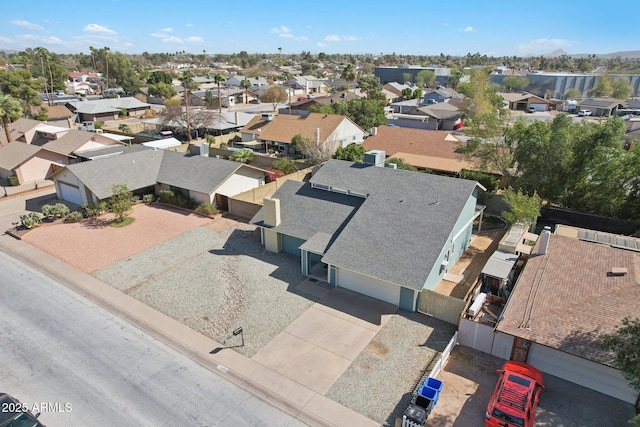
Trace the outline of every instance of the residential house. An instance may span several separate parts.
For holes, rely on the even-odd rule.
[[[6,179],[10,176],[16,176],[19,184],[41,181],[54,171],[56,165],[62,165],[65,160],[65,156],[46,150],[43,147],[18,141],[12,141],[7,145],[0,148],[0,178]]]
[[[359,97],[351,92],[344,92],[326,96],[321,96],[303,97],[306,99],[291,102],[291,109],[294,114],[303,115],[307,115],[313,105],[322,104],[332,104],[338,102],[346,101],[355,99],[359,99]],[[284,107],[279,110],[279,113],[284,114],[288,114],[288,107]]]
[[[401,92],[406,89],[411,89],[413,92],[416,88],[414,86],[406,84],[398,83],[396,81],[392,81],[384,84],[382,88],[385,91],[387,91],[395,95],[391,100],[392,103],[404,100],[404,96]]]
[[[530,107],[534,107],[538,111],[548,111],[550,105],[549,101],[533,94],[526,92],[499,92],[498,94],[505,100],[505,106],[510,110],[528,112]]]
[[[452,103],[446,102],[442,102],[440,103],[430,104],[418,108],[415,114],[420,116],[421,114],[428,117],[427,123],[431,123],[435,122],[434,130],[456,130],[463,126],[462,118],[463,112]]]
[[[461,94],[450,88],[443,87],[439,87],[436,89],[430,90],[426,90],[423,97],[423,105],[427,105],[439,103],[448,103],[452,99],[462,102],[465,96]]]
[[[292,90],[301,90],[305,94],[317,94],[328,93],[330,88],[327,79],[323,78],[318,78],[314,76],[305,75],[307,76],[297,76],[293,77],[290,83]]]
[[[601,350],[596,342],[605,334],[611,333],[620,326],[625,318],[636,318],[640,309],[640,239],[596,231],[558,225],[555,234],[544,230],[522,271],[499,319],[493,341],[500,357],[526,362],[546,373],[630,403],[636,403],[638,391],[631,388],[621,372],[616,368],[612,354]]]
[[[294,115],[264,113],[255,117],[245,126],[240,130],[242,138],[241,144],[248,146],[254,145],[258,149],[283,151],[288,152],[295,152],[290,146],[292,138],[298,134],[314,142],[324,153],[333,154],[338,147],[345,147],[352,143],[361,144],[364,139],[364,131],[346,116],[311,113],[305,117]]]
[[[119,147],[124,144],[120,141],[109,137],[104,134],[79,130],[70,130],[55,140],[51,140],[42,145],[48,151],[64,156],[64,159],[58,162],[62,164],[70,164],[90,159],[93,157],[92,152],[96,150],[115,146]]]
[[[41,127],[45,127],[49,125],[40,121],[26,118],[21,118],[9,124],[9,132],[11,136],[11,141],[20,141],[25,143],[30,144],[36,136],[36,130]],[[5,132],[2,132],[3,136]]]
[[[30,109],[33,115],[37,115],[44,107],[46,110],[47,118],[46,122],[51,125],[69,128],[73,126],[73,122],[75,121],[75,114],[70,111],[66,106],[62,105],[56,105],[50,106],[44,102],[40,106],[30,107]]]
[[[236,132],[249,123],[256,115],[240,111],[224,111],[220,113],[216,110],[205,110],[198,108],[189,109],[191,119],[196,118],[199,120],[191,123],[192,131],[197,132],[201,135],[221,135]],[[187,127],[184,118],[177,118],[166,123],[162,118],[155,117],[143,120],[144,125],[154,125],[158,130],[165,129],[171,129],[178,133]]]
[[[589,98],[578,101],[578,110],[587,110],[592,112],[592,116],[601,117],[610,117],[616,115],[616,111],[620,108],[624,108],[624,101],[611,98]]]
[[[142,117],[151,109],[151,105],[143,102],[133,97],[125,97],[123,98],[108,98],[95,100],[67,102],[67,106],[72,112],[76,113],[78,122],[114,120],[119,117],[121,109],[125,110],[127,116],[136,117]]]
[[[398,114],[415,114],[418,108],[422,106],[422,99],[408,99],[394,102],[393,101],[390,105],[392,112]]]
[[[321,166],[308,182],[285,181],[271,197],[263,199],[263,207],[250,222],[261,228],[261,241],[267,250],[278,253],[283,252],[300,257],[302,274],[320,279],[334,286],[346,288],[396,305],[405,310],[414,311],[419,291],[426,289],[434,289],[447,272],[449,265],[454,265],[471,241],[473,219],[482,211],[476,209],[477,191],[479,186],[476,182],[429,174],[425,174],[383,167],[385,153],[369,152],[365,157],[365,165],[339,160],[329,160]]]
[[[262,77],[247,77],[239,75],[235,75],[230,77],[222,84],[226,88],[241,88],[241,83],[245,78],[250,81],[251,87],[256,88],[263,86],[268,85],[268,81]]]
[[[79,205],[95,203],[111,196],[113,184],[125,184],[129,190],[138,194],[151,193],[156,194],[162,190],[171,190],[200,203],[216,203],[222,210],[226,205],[226,198],[262,185],[266,171],[242,163],[202,156],[186,156],[177,152],[165,150],[156,150],[140,146],[132,146],[119,155],[108,156],[88,162],[72,164],[56,172],[52,177],[55,183],[58,198]]]
[[[380,150],[386,153],[387,158],[400,158],[405,162],[419,169],[454,175],[458,174],[463,169],[472,170],[476,168],[473,162],[465,158],[455,151],[462,142],[450,132],[382,126],[378,126],[362,144],[366,150]]]

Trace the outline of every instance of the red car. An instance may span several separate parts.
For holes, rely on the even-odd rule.
[[[514,361],[508,361],[503,365],[502,369],[498,370],[499,378],[485,414],[485,427],[534,427],[534,420],[540,394],[544,387],[542,373],[537,369],[525,363]]]

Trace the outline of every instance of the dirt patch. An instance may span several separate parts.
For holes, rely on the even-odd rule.
[[[134,222],[126,227],[118,228],[110,227],[107,222],[112,217],[106,216],[76,223],[62,223],[36,229],[24,236],[23,240],[39,248],[87,273],[91,273],[126,258],[196,227],[204,226],[214,221],[209,218],[164,206],[159,206],[139,204],[134,207],[131,215],[135,218]]]

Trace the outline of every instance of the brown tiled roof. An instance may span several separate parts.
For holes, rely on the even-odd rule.
[[[93,138],[99,138],[96,133],[78,130],[70,130],[58,139],[46,143],[43,147],[44,148],[49,151],[65,155],[70,155],[72,154]],[[109,140],[104,137],[100,139],[106,142],[102,144],[107,146]],[[113,143],[117,143],[114,140]]]
[[[44,125],[41,121],[25,118],[20,118],[14,122],[9,125],[9,128],[12,133],[15,132],[23,134],[34,128],[39,126]]]
[[[388,126],[378,126],[376,136],[370,136],[364,141],[363,146],[366,150],[384,150],[387,156],[391,157],[397,152],[450,159],[463,160],[462,156],[455,151],[460,142],[451,132],[404,128],[400,128]]]
[[[304,137],[315,140],[315,129],[319,128],[321,141],[325,141],[328,136],[345,120],[350,120],[346,117],[341,115],[328,115],[317,113],[312,113],[306,117],[294,115],[281,114],[276,116],[270,121],[264,121],[260,115],[253,118],[240,132],[258,135],[260,140],[286,143],[290,143],[292,138],[299,133]]]
[[[67,107],[63,105],[53,106],[45,106],[47,109],[47,115],[50,120],[66,118],[73,116],[73,114]]]
[[[497,326],[498,331],[519,337],[590,360],[610,365],[613,359],[596,345],[597,338],[616,329],[625,317],[636,318],[640,309],[640,253],[612,247],[605,244],[586,242],[575,238],[552,234],[546,255],[535,255],[538,248],[534,249],[516,284],[503,313],[503,319]],[[614,267],[626,268],[629,273],[619,276],[610,274]]]

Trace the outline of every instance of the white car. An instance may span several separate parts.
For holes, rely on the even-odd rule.
[[[588,110],[581,110],[578,112],[578,116],[580,117],[591,116],[592,114],[592,112]]]

